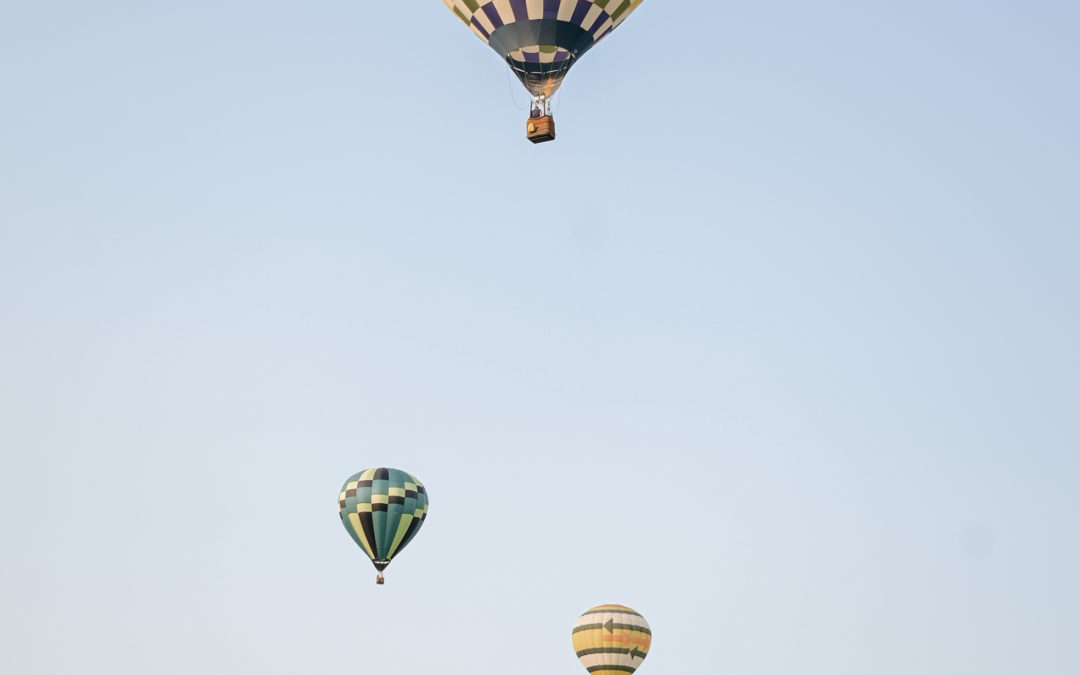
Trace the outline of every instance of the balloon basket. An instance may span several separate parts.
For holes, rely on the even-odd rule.
[[[383,585],[385,580],[383,575],[381,572],[377,574],[376,583],[378,585]]]
[[[554,140],[556,136],[553,118],[550,114],[536,117],[530,117],[527,122],[526,129],[526,135],[529,140],[534,143],[540,143]]]

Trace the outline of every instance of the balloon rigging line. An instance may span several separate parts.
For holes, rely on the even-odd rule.
[[[518,110],[523,110],[527,109],[518,104],[512,88],[512,83],[510,79],[510,70],[508,69],[504,72],[506,72],[508,91],[509,94],[513,103]]]

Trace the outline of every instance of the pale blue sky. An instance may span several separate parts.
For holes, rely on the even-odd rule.
[[[656,640],[639,674],[822,675],[1064,675],[1080,672],[1080,385],[1080,89],[1080,5],[1064,2],[647,2],[573,70],[556,100],[558,141],[534,147],[523,138],[525,91],[440,2],[0,1],[0,636],[0,672],[27,675],[390,673],[397,675],[578,675],[568,631],[578,613],[602,601],[629,604],[649,618]],[[420,535],[391,567],[384,588],[337,520],[336,491],[351,472],[380,464],[415,472],[431,490],[431,515]]]

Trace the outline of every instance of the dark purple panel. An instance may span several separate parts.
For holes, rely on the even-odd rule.
[[[480,22],[474,16],[471,20],[471,24],[486,38],[490,38],[490,34],[488,32]]]
[[[580,26],[584,20],[585,16],[594,4],[588,0],[578,0],[577,4],[571,18],[570,22]]]
[[[585,29],[590,33],[594,33],[609,17],[609,14],[605,11],[602,10],[600,14],[596,19],[592,26]]]
[[[495,8],[493,3],[487,3],[482,8],[485,13],[496,29],[504,25],[503,22]]]

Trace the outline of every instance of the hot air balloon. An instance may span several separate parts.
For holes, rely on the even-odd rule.
[[[594,607],[583,613],[575,622],[572,634],[573,647],[582,665],[593,675],[623,675],[634,672],[648,653],[652,638],[650,627],[643,616],[631,608],[616,604],[606,604]]]
[[[555,139],[554,125],[550,110],[550,100],[568,71],[581,56],[622,22],[643,0],[443,0],[445,4],[479,37],[502,57],[532,95],[533,99],[527,127],[527,138],[536,143]]]
[[[376,581],[379,585],[384,583],[383,571],[395,556],[413,539],[425,520],[428,510],[428,495],[420,481],[407,472],[391,468],[370,468],[349,477],[339,493],[339,511],[342,522],[352,538],[370,558],[378,572]]]

